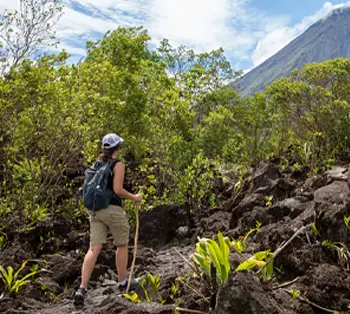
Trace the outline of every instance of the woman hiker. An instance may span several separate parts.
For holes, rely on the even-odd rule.
[[[118,289],[120,293],[126,292],[127,282],[126,278],[127,272],[129,231],[130,229],[126,215],[122,207],[122,198],[129,199],[139,203],[142,199],[142,194],[131,194],[123,188],[125,167],[123,163],[118,159],[120,152],[121,145],[124,140],[117,135],[112,133],[104,136],[102,140],[103,152],[99,157],[104,162],[110,161],[112,173],[108,180],[108,187],[114,192],[113,197],[108,207],[95,212],[95,216],[90,216],[90,248],[85,256],[81,274],[81,283],[79,289],[75,292],[74,301],[74,305],[83,305],[89,281],[98,256],[104,243],[106,243],[108,232],[109,230],[114,238],[114,243],[117,247],[116,254],[116,265],[118,277]],[[130,282],[130,289],[136,289],[136,282]]]

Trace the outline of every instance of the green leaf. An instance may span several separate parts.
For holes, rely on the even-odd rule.
[[[258,266],[258,261],[254,259],[255,260],[251,259],[249,259],[245,261],[240,264],[239,265],[236,269],[236,271],[249,270],[253,269],[254,267]]]
[[[22,278],[21,277],[20,281],[24,281],[29,278],[37,274],[37,271],[33,271],[35,272],[32,272],[26,275]]]
[[[10,292],[14,292],[12,291],[18,292],[20,287],[26,285],[26,282],[24,281],[16,281],[14,285],[11,287]]]
[[[291,291],[292,296],[294,301],[296,301],[296,300],[300,294],[300,291],[298,290],[293,288]]]
[[[254,254],[255,259],[259,261],[261,261],[267,258],[268,255],[268,251],[260,251],[262,252],[258,252]]]
[[[211,261],[216,269],[217,274],[218,278],[221,283],[224,281],[223,277],[224,273],[223,275],[221,264],[222,265],[220,258],[218,255],[219,254],[221,255],[220,249],[219,248],[215,241],[214,240],[212,244],[211,242],[208,246],[208,249]]]
[[[196,262],[201,268],[208,277],[210,277],[210,261],[206,258],[196,253],[191,256],[194,262]]]
[[[271,277],[273,274],[273,259],[271,262],[270,261],[266,267],[266,273],[267,279]]]
[[[239,240],[237,241],[234,239],[233,238],[232,244],[235,248],[235,249],[238,253],[242,253],[245,249],[245,245]]]
[[[137,293],[132,293],[134,294],[123,294],[124,297],[128,299],[134,303],[140,303],[141,301],[138,296]]]
[[[14,281],[16,281],[19,274],[23,269],[26,265],[28,261],[24,261],[26,262],[23,262],[21,266],[17,271],[14,276]]]
[[[216,241],[215,241],[211,239],[210,238],[209,243],[208,247],[210,253],[211,252],[214,257],[215,260],[217,260],[218,263],[222,264],[224,260],[224,258],[221,250],[219,246]],[[213,261],[214,263],[214,260],[212,260]]]
[[[4,281],[5,285],[8,289],[9,291],[10,289],[11,288],[13,279],[12,272],[10,274],[10,270],[9,273],[0,265],[0,269],[3,281]]]

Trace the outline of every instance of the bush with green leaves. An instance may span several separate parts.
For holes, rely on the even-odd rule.
[[[9,76],[0,78],[0,144],[2,167],[0,171],[0,184],[1,206],[6,206],[5,211],[16,212],[21,224],[34,224],[57,210],[62,210],[62,204],[73,196],[82,181],[83,170],[94,161],[100,150],[100,139],[106,132],[114,132],[125,138],[124,152],[146,166],[158,165],[159,170],[152,185],[145,186],[152,198],[148,199],[149,205],[162,199],[188,201],[194,205],[198,205],[198,199],[210,189],[211,173],[206,166],[208,162],[205,156],[197,157],[200,149],[193,144],[193,127],[198,114],[194,105],[198,100],[209,96],[208,90],[199,85],[196,90],[192,89],[192,81],[209,83],[214,76],[218,83],[211,91],[217,93],[223,88],[223,83],[228,77],[230,69],[221,50],[208,54],[192,55],[196,62],[189,62],[187,70],[183,74],[183,84],[179,85],[167,75],[167,64],[161,58],[171,58],[172,50],[164,51],[161,57],[148,49],[147,43],[150,39],[147,31],[141,28],[121,28],[107,33],[101,41],[87,43],[88,57],[78,65],[68,65],[66,61],[69,56],[65,53],[44,56],[36,62],[25,60],[16,66]],[[187,191],[191,184],[193,170],[200,176],[191,191]],[[182,175],[184,168],[187,174],[184,180]],[[221,75],[220,66],[225,68]]]
[[[303,164],[315,166],[322,161],[332,160],[336,155],[348,151],[350,147],[349,133],[350,129],[350,108],[349,97],[350,65],[349,59],[334,59],[323,63],[306,65],[303,70],[295,70],[291,78],[284,78],[272,84],[267,90],[267,95],[272,104],[276,107],[280,118],[275,121],[277,127],[281,129],[281,135],[286,139],[285,145],[293,145],[296,149],[296,155]]]
[[[222,49],[197,54],[185,47],[173,48],[165,39],[154,51],[148,48],[150,37],[146,29],[118,27],[97,41],[87,43],[87,57],[78,64],[68,64],[69,55],[65,52],[40,57],[34,62],[23,57],[6,76],[0,77],[0,212],[10,213],[18,217],[20,225],[31,226],[55,213],[65,211],[73,213],[69,203],[81,184],[85,168],[93,162],[100,151],[100,139],[107,132],[117,133],[125,139],[123,151],[131,168],[129,172],[137,188],[141,187],[146,195],[146,207],[172,202],[188,202],[193,210],[215,205],[216,196],[211,191],[215,178],[220,176],[218,169],[228,163],[237,166],[244,166],[259,158],[267,158],[287,154],[301,167],[305,165],[317,170],[321,161],[327,168],[338,155],[350,149],[349,133],[350,129],[349,105],[350,63],[348,59],[337,59],[318,64],[307,65],[303,70],[295,71],[292,77],[274,82],[265,92],[243,99],[226,84],[240,73],[232,69]]]
[[[208,158],[204,157],[202,154],[198,154],[193,158],[192,163],[185,168],[183,174],[178,177],[178,181],[171,198],[175,202],[185,202],[189,204],[192,210],[196,211],[200,210],[202,203],[206,198],[210,198],[211,194],[212,194],[211,190],[214,184],[214,179],[218,177],[218,172]]]

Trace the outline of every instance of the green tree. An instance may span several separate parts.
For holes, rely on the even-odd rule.
[[[225,57],[223,49],[214,50],[208,53],[204,53],[196,54],[193,50],[187,49],[183,46],[176,48],[172,48],[168,40],[163,40],[160,45],[157,51],[160,56],[160,60],[164,62],[168,72],[175,83],[181,90],[181,96],[189,101],[191,106],[190,108],[196,112],[196,117],[197,123],[200,123],[201,119],[209,114],[209,112],[218,106],[227,103],[235,102],[237,95],[235,91],[227,85],[242,73],[238,71],[233,71],[229,62]]]
[[[292,132],[293,141],[286,142],[303,148],[302,151],[307,147],[314,159],[321,160],[334,157],[336,153],[347,150],[350,144],[348,135],[349,129],[349,96],[347,90],[349,82],[349,61],[346,59],[338,59],[319,64],[313,64],[306,66],[304,70],[295,70],[292,77],[288,79],[284,78],[274,83],[267,89],[267,93],[271,102],[278,106],[283,117],[283,123],[288,123],[289,130]]]

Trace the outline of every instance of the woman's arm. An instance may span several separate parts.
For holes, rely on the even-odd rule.
[[[130,193],[123,188],[124,179],[125,167],[123,163],[122,162],[118,162],[115,166],[113,170],[114,175],[113,184],[113,189],[114,191],[119,197],[132,200],[136,202],[140,202],[142,199],[142,195],[140,194],[134,194]]]

